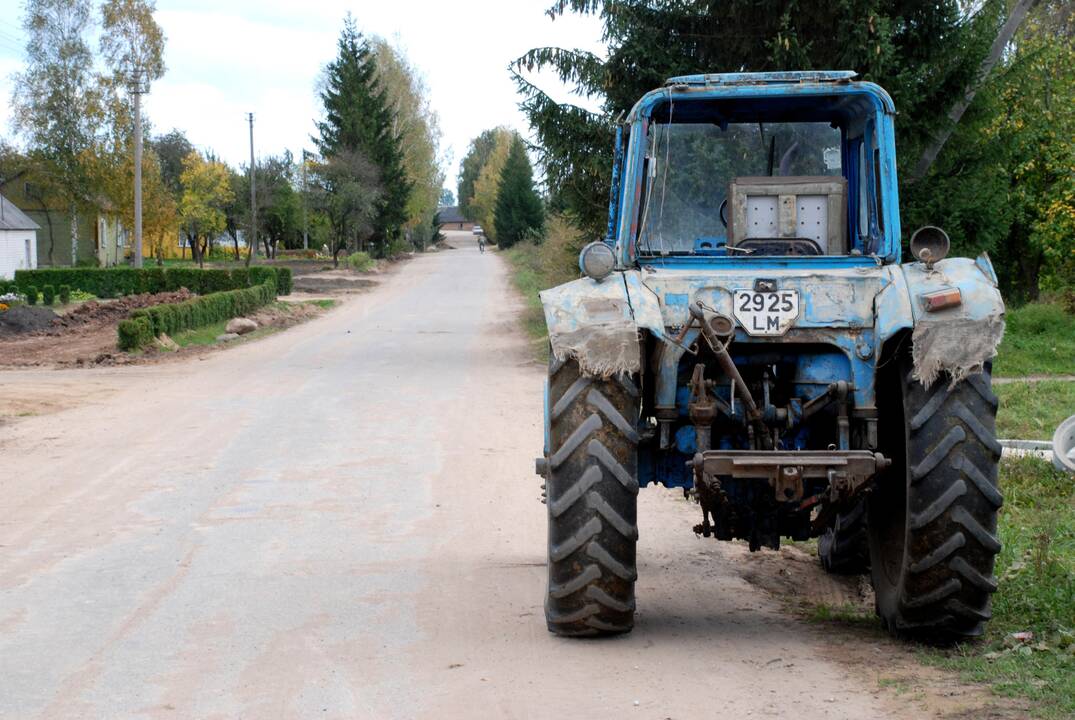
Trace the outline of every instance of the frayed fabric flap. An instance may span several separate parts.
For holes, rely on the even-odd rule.
[[[588,376],[605,378],[624,373],[631,375],[639,372],[641,367],[638,331],[633,322],[618,323],[589,326],[566,333],[553,334],[550,338],[554,357],[559,360],[573,359],[577,361],[582,372]]]
[[[913,377],[927,387],[933,384],[945,373],[949,374],[953,386],[969,375],[983,371],[984,363],[996,355],[997,349],[1003,337],[1005,327],[1003,316],[997,315],[981,319],[955,319],[919,322],[913,332]]]

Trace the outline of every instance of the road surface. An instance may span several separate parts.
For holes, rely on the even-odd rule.
[[[502,258],[470,246],[415,258],[387,278],[382,286],[301,327],[189,362],[96,371],[23,371],[0,374],[1,383],[86,382],[95,392],[83,405],[5,426],[0,445],[5,468],[0,480],[0,718],[674,718],[728,717],[856,718],[904,717],[879,694],[875,675],[836,662],[817,631],[782,614],[777,602],[740,578],[712,541],[702,541],[689,532],[697,511],[674,492],[646,490],[641,497],[637,628],[629,637],[594,641],[554,639],[545,629],[543,615],[545,521],[532,459],[540,451],[543,372],[517,328],[518,309]]]

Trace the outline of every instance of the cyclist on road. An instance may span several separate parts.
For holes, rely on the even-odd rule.
[[[485,239],[484,235],[478,235],[478,244],[480,252],[483,253],[485,252]]]

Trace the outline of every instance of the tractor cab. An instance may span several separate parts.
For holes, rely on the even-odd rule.
[[[633,109],[628,122],[630,143],[619,164],[619,186],[631,190],[616,198],[613,222],[624,262],[655,262],[671,258],[726,258],[828,256],[874,256],[893,263],[899,259],[899,230],[892,128],[893,104],[878,85],[851,81],[851,72],[816,72],[685,76],[670,79],[665,87],[647,94]]]

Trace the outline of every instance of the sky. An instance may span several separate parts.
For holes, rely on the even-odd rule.
[[[336,43],[345,13],[352,12],[362,33],[381,36],[403,51],[424,80],[440,121],[446,186],[454,191],[459,164],[471,138],[488,128],[503,124],[530,136],[526,119],[518,109],[519,98],[506,66],[532,47],[548,45],[584,49],[603,55],[600,21],[593,17],[568,16],[552,20],[543,13],[553,0],[460,0],[448,2],[413,0],[304,0],[158,0],[156,17],[166,36],[166,75],[154,84],[143,106],[155,133],[181,128],[199,149],[211,150],[234,166],[249,162],[247,112],[254,112],[255,154],[259,157],[308,148],[320,107],[314,88],[318,75],[335,54]],[[0,138],[13,139],[8,108],[12,89],[11,75],[21,69],[26,36],[21,27],[22,0],[0,0]],[[597,100],[574,97],[553,76],[537,74],[530,79],[557,99],[595,108]]]

